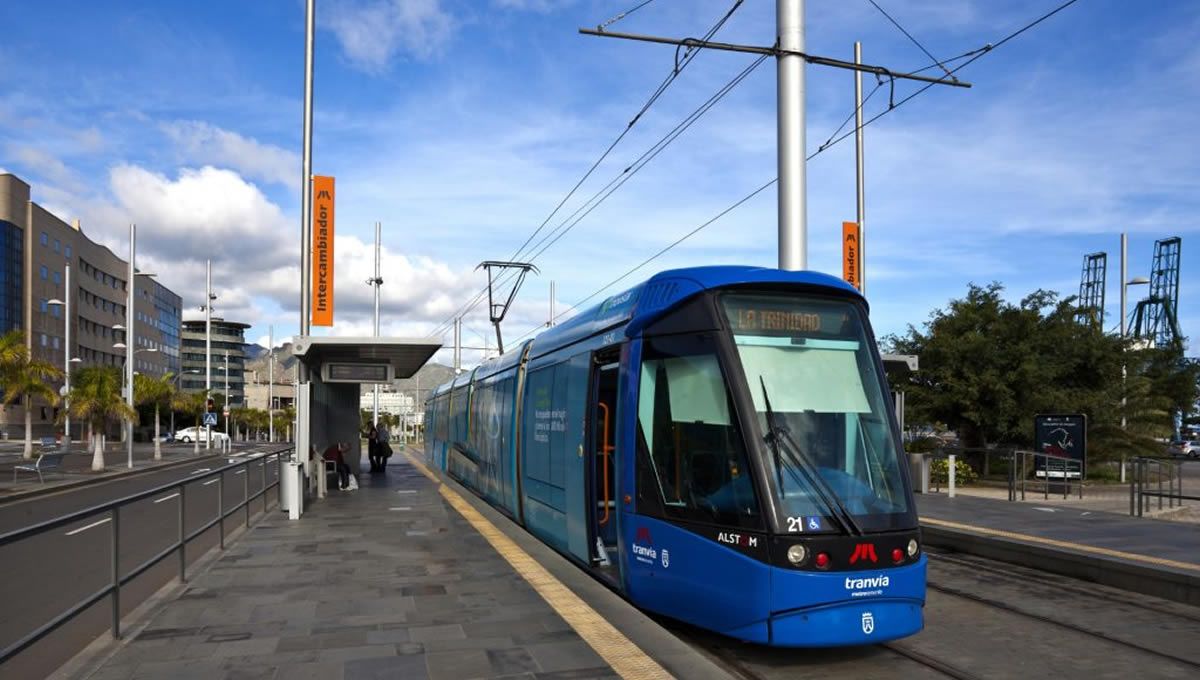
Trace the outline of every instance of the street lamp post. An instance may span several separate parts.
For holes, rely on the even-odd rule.
[[[1124,355],[1125,350],[1124,343],[1128,336],[1129,330],[1127,320],[1127,288],[1131,285],[1142,285],[1149,284],[1149,279],[1145,277],[1135,277],[1129,280],[1127,269],[1127,234],[1122,233],[1120,238],[1121,256],[1120,268],[1121,282],[1120,309],[1120,331],[1122,342],[1122,389],[1121,412],[1121,427],[1123,431],[1126,427],[1126,405],[1127,399],[1125,394],[1127,371]],[[1125,457],[1122,456],[1120,472],[1120,480],[1123,484],[1126,480],[1126,470]]]
[[[64,444],[65,450],[69,450],[71,442],[71,427],[69,405],[70,379],[71,363],[80,362],[78,358],[72,358],[71,341],[71,301],[73,294],[71,283],[70,264],[64,266],[64,279],[63,300],[52,299],[47,302],[48,305],[64,307],[64,379],[63,392],[65,416],[65,440]]]
[[[137,373],[133,369],[134,364],[131,358],[139,353],[158,353],[158,348],[149,348],[130,350],[128,343],[115,343],[112,348],[126,350],[126,358],[123,363],[123,371],[129,376],[126,385],[126,400],[129,407],[133,409],[134,389],[133,376]],[[127,464],[129,468],[133,469],[133,441],[132,420],[126,424],[127,434],[126,438],[127,456]],[[131,339],[127,330],[127,342]],[[114,326],[115,330],[120,326]]]
[[[224,411],[226,434],[232,437],[233,433],[230,427],[230,414],[231,412],[229,400],[229,369],[228,365],[229,357],[229,351],[224,351],[224,364],[223,368],[224,376]]]

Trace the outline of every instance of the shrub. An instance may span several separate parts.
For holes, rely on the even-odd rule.
[[[961,485],[968,485],[974,483],[977,479],[977,473],[965,460],[957,459],[955,463],[956,481],[956,486]],[[930,469],[930,481],[942,484],[948,484],[948,459],[936,459],[931,462]]]

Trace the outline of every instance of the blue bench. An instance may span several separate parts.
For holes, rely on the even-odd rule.
[[[39,482],[44,483],[43,473],[54,470],[61,470],[63,458],[68,454],[59,452],[57,453],[48,453],[42,454],[33,464],[19,464],[14,466],[13,470],[14,474],[13,479],[14,484],[17,481],[18,473],[24,471],[38,474]]]

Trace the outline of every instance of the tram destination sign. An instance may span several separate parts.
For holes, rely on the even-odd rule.
[[[1034,416],[1034,440],[1036,453],[1046,455],[1035,457],[1035,475],[1049,479],[1081,479],[1086,472],[1087,442],[1087,417],[1082,414],[1047,414]]]

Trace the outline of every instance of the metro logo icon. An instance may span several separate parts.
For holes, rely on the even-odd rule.
[[[849,564],[854,565],[859,559],[868,560],[873,563],[877,563],[878,561],[874,545],[872,544],[857,544],[853,553],[849,559]]]

